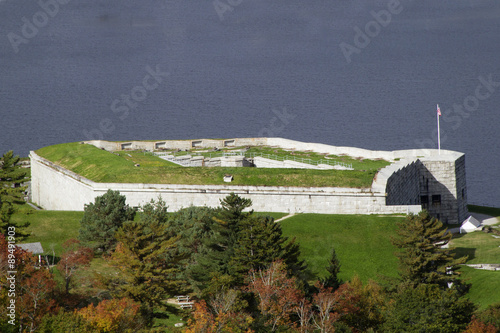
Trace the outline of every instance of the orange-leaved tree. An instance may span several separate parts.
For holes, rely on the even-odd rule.
[[[127,298],[122,298],[118,299],[102,300],[96,307],[92,304],[75,312],[77,314],[81,316],[98,331],[103,333],[112,332],[132,332],[143,327],[139,311],[141,305]]]
[[[256,297],[259,303],[258,307],[261,313],[266,318],[266,323],[271,331],[275,331],[281,327],[289,327],[294,326],[289,316],[296,312],[298,306],[305,294],[297,287],[298,283],[295,277],[288,277],[285,263],[281,260],[272,262],[268,269],[251,270],[248,276],[249,283],[245,290],[253,293]]]

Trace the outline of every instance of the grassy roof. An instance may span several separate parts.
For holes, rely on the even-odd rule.
[[[37,154],[57,164],[96,182],[129,183],[177,184],[206,185],[228,185],[223,180],[224,174],[231,174],[234,178],[230,185],[279,186],[369,188],[377,171],[390,163],[385,161],[362,160],[336,156],[332,157],[352,164],[356,170],[325,170],[274,168],[222,167],[183,167],[151,155],[138,151],[120,151],[112,153],[87,144],[73,143],[66,143],[42,148],[36,151]],[[324,158],[313,153],[299,152],[293,152],[294,156],[307,154],[313,158]],[[280,149],[277,154],[293,154]],[[139,163],[140,167],[134,165]]]

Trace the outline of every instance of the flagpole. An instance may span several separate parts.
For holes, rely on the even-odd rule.
[[[441,113],[440,112],[439,106],[437,103],[437,121],[438,137],[438,153],[440,156],[440,125],[439,118]]]

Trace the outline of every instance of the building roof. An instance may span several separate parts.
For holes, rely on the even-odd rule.
[[[34,254],[42,254],[44,251],[42,246],[40,242],[33,242],[35,243],[31,243],[17,244],[17,246],[24,250],[28,251]]]

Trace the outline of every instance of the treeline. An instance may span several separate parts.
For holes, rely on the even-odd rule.
[[[0,242],[0,332],[371,332],[497,332],[500,327],[500,303],[480,312],[466,297],[469,286],[459,278],[459,266],[467,258],[454,258],[453,249],[444,247],[452,239],[440,222],[423,212],[417,215],[410,215],[399,225],[397,235],[392,241],[399,250],[397,254],[400,263],[399,278],[364,284],[356,277],[344,282],[339,279],[341,264],[332,248],[326,276],[314,278],[301,258],[299,244],[294,240],[283,236],[280,224],[269,217],[256,214],[251,209],[251,200],[232,194],[225,197],[218,208],[190,207],[171,214],[167,212],[167,205],[160,197],[143,206],[140,213],[126,205],[125,196],[111,190],[85,207],[78,238],[65,241],[63,253],[57,262],[37,263],[37,258],[17,247],[8,244],[8,220],[2,220]],[[95,256],[102,258],[111,269],[86,278],[87,291],[74,284],[75,275],[84,274]],[[162,326],[161,321],[169,313],[187,318],[185,327],[178,328]],[[189,295],[193,301],[193,309],[182,310],[167,301],[177,295]],[[12,202],[17,196],[9,185],[0,185],[1,202]],[[15,258],[14,298],[10,293],[12,281],[9,274],[11,257]],[[12,184],[12,177],[6,177],[7,172],[0,170],[0,184]],[[16,302],[14,315],[8,308],[13,298]]]

